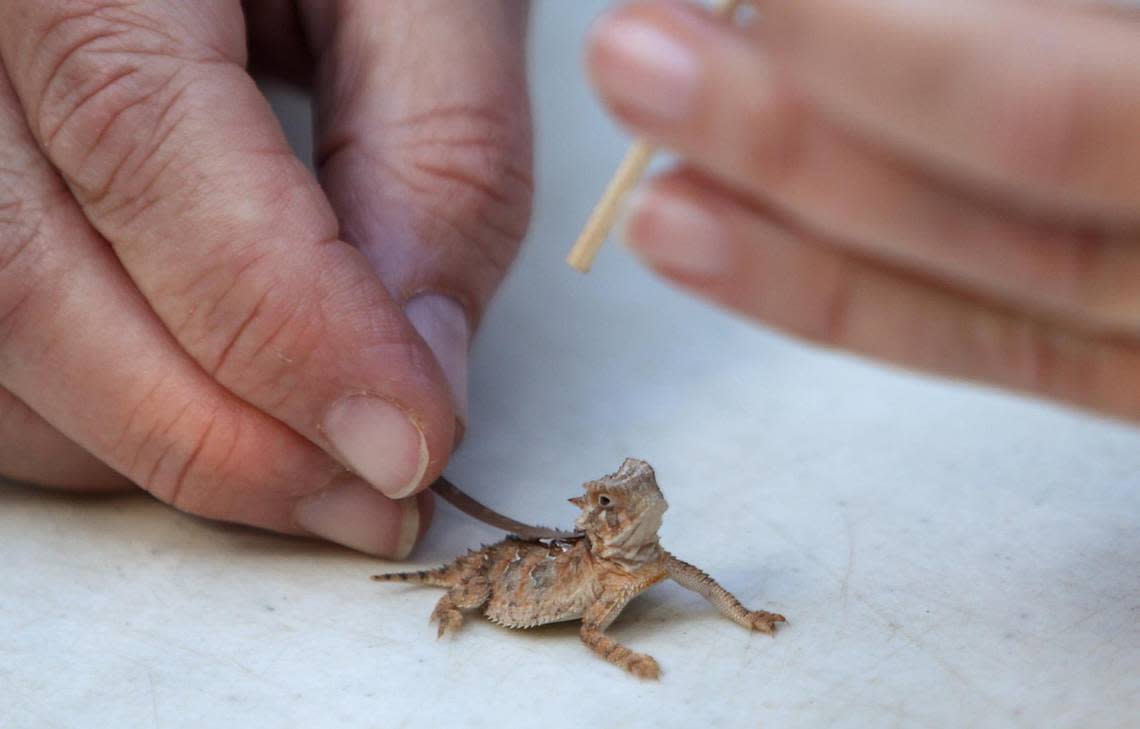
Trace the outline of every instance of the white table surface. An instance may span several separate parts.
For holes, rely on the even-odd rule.
[[[437,642],[426,620],[439,591],[370,583],[367,575],[393,566],[342,549],[202,522],[140,497],[81,499],[0,486],[0,727],[200,727],[605,726],[1104,727],[1140,724],[1140,430],[983,390],[922,379],[808,349],[715,312],[648,277],[621,250],[608,249],[589,278],[570,272],[561,259],[626,143],[590,98],[579,68],[581,35],[601,2],[548,0],[537,5],[534,62],[540,145],[537,212],[525,254],[491,311],[474,350],[472,428],[449,474],[479,497],[520,518],[568,524],[576,510],[564,502],[583,481],[614,469],[627,454],[651,460],[671,505],[662,534],[668,548],[710,572],[750,605],[784,612],[790,621],[775,639],[748,634],[678,586],[665,582],[634,602],[614,628],[615,637],[658,658],[665,672],[659,684],[640,683],[593,657],[578,642],[573,624],[515,633],[474,618],[456,639]],[[435,527],[411,561],[416,567],[441,562],[498,534],[441,505]],[[277,97],[284,114],[297,117],[297,99]]]

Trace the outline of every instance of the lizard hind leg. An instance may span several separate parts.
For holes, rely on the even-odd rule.
[[[607,661],[631,673],[639,678],[653,680],[659,679],[661,671],[657,661],[649,655],[638,653],[605,635],[603,631],[597,627],[584,623],[580,634],[582,642],[593,652]]]
[[[472,610],[482,607],[490,596],[491,590],[488,582],[483,576],[476,576],[464,581],[450,589],[438,602],[429,620],[438,624],[437,638],[456,633],[463,625],[463,610]]]

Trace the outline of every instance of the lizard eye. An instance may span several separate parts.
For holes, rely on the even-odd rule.
[[[603,507],[608,507],[611,505],[612,501],[610,497],[604,494],[598,497],[598,501],[599,505]]]

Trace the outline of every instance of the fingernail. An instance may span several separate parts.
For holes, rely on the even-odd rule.
[[[293,516],[297,525],[311,534],[359,551],[394,559],[402,559],[408,556],[416,542],[420,525],[420,516],[416,497],[393,501],[379,493],[364,482],[355,478],[337,483],[323,491],[302,500],[295,506]]]
[[[601,92],[624,111],[638,117],[634,121],[655,122],[677,122],[688,116],[696,94],[701,68],[696,54],[684,44],[654,26],[643,21],[624,17],[604,19],[596,23],[590,42],[590,64],[596,84]]]
[[[706,209],[678,194],[659,191],[639,189],[630,198],[618,232],[620,240],[645,262],[653,268],[700,278],[710,279],[725,275],[734,265],[734,250],[724,225]]]
[[[354,472],[391,499],[406,497],[419,486],[428,465],[428,452],[425,436],[402,409],[392,403],[379,397],[362,395],[344,398],[332,406],[325,420],[325,431],[335,449]]]
[[[401,521],[393,557],[398,560],[406,558],[411,552],[417,541],[420,530],[420,514],[417,501],[418,497],[412,496],[398,501],[401,511]]]
[[[468,413],[468,355],[470,335],[466,314],[462,306],[453,298],[438,294],[423,294],[412,299],[405,307],[406,315],[433,352],[450,386],[457,417],[466,424]]]

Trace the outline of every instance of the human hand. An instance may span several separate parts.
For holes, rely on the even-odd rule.
[[[105,2],[0,0],[0,372],[0,474],[45,485],[86,489],[136,484],[188,513],[289,533],[316,535],[373,554],[404,557],[428,523],[430,496],[411,497],[439,476],[461,431],[465,415],[467,340],[525,233],[530,203],[530,138],[524,74],[526,3],[521,0],[421,0],[411,3],[232,0]],[[291,152],[270,109],[247,72],[247,29],[251,61],[273,71],[312,78],[316,101],[319,184]]]
[[[634,3],[600,20],[591,39],[588,61],[596,84],[615,115],[639,133],[679,153],[685,165],[653,181],[630,202],[626,241],[654,270],[700,296],[808,339],[919,369],[1015,388],[1131,419],[1140,416],[1140,16],[1121,9],[1053,2],[966,0],[780,0],[758,4],[762,20],[730,28],[706,10],[677,2]]]

